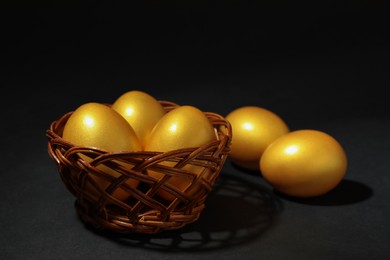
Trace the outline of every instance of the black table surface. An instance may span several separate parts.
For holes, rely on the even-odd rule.
[[[2,54],[3,70],[1,104],[1,148],[0,200],[2,207],[0,218],[0,259],[297,259],[390,259],[390,254],[390,165],[390,116],[386,91],[389,85],[389,39],[384,6],[366,3],[330,2],[319,4],[257,4],[253,2],[212,3],[145,2],[143,6],[126,8],[89,2],[85,5],[15,5],[2,8],[3,43]],[[183,105],[194,105],[205,111],[211,111],[224,115],[241,106],[256,105],[273,111],[284,119],[291,130],[316,129],[329,133],[341,143],[348,157],[348,168],[344,179],[333,191],[316,198],[302,199],[287,197],[273,190],[257,172],[249,172],[234,166],[228,158],[198,221],[179,229],[152,235],[133,234],[126,236],[93,230],[79,219],[74,208],[74,198],[62,183],[56,167],[48,154],[45,132],[53,120],[89,101],[109,103],[128,90],[142,90],[161,100],[167,100]]]

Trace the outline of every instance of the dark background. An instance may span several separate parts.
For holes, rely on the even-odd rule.
[[[2,207],[0,218],[0,259],[117,259],[121,258],[144,259],[200,259],[204,258],[239,259],[384,259],[390,257],[389,197],[390,116],[386,91],[389,85],[389,47],[388,10],[382,2],[362,1],[285,2],[277,1],[145,1],[141,4],[124,6],[87,1],[82,4],[12,4],[0,8],[2,74],[1,79],[1,150],[0,200]],[[254,105],[265,107],[280,115],[293,130],[308,128],[324,131],[334,136],[345,148],[349,161],[346,177],[337,188],[325,196],[309,199],[294,199],[275,192],[258,174],[238,169],[228,161],[200,219],[187,227],[153,236],[136,235],[124,237],[94,231],[83,225],[76,215],[71,194],[63,186],[54,164],[48,156],[45,132],[52,121],[88,101],[112,103],[123,92],[136,89],[144,91],[161,100],[169,100],[182,105],[188,104],[224,115],[241,106]]]

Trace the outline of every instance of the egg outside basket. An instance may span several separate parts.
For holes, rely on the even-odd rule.
[[[69,112],[57,120],[52,122],[46,133],[48,140],[48,153],[56,164],[62,180],[65,186],[76,198],[75,207],[82,221],[90,224],[99,229],[106,229],[120,233],[139,233],[152,234],[167,230],[180,228],[197,220],[205,207],[205,202],[227,158],[231,141],[231,126],[223,117],[215,113],[209,112],[203,112],[213,125],[219,139],[197,148],[179,149],[164,153],[147,151],[133,152],[109,152],[90,147],[75,146],[61,138],[63,129],[72,112]],[[166,182],[173,175],[181,175],[191,179],[184,192]],[[127,200],[122,201],[111,195],[119,188],[130,196]],[[188,164],[205,168],[199,175],[188,171],[183,168]],[[157,195],[160,188],[174,196],[173,201],[166,201]],[[177,107],[179,105],[166,101],[159,101],[167,112]],[[101,178],[110,183],[105,190],[95,182],[96,178]],[[160,173],[164,177],[157,179],[148,175],[148,169]],[[108,168],[117,172],[119,176],[115,177],[106,173]],[[135,188],[127,184],[131,178],[139,183]],[[85,156],[90,157],[91,161],[84,160]],[[167,162],[173,166],[167,167]],[[124,167],[124,163],[131,166]]]

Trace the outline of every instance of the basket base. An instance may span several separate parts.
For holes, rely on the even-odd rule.
[[[98,230],[107,230],[122,234],[140,233],[141,234],[155,234],[167,230],[172,230],[179,229],[198,220],[204,208],[204,204],[195,208],[191,214],[185,215],[171,215],[170,220],[164,221],[159,220],[159,215],[145,214],[132,220],[128,215],[123,214],[123,212],[117,212],[113,209],[108,209],[98,212],[92,204],[83,202],[76,200],[74,204],[79,217],[84,223]]]

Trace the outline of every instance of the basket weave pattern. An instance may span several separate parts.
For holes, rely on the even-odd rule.
[[[82,220],[98,228],[108,229],[120,233],[147,233],[151,234],[166,230],[180,228],[197,220],[204,208],[206,199],[223,166],[228,154],[231,141],[231,125],[221,116],[211,112],[203,112],[214,126],[219,139],[200,147],[180,149],[163,153],[150,151],[130,152],[109,152],[90,147],[75,146],[61,138],[63,129],[72,112],[69,112],[51,124],[46,133],[48,140],[48,150],[49,154],[56,164],[62,180],[65,186],[76,198],[75,205],[77,211]],[[181,176],[191,180],[185,191],[179,190],[167,182],[171,176]],[[129,194],[129,199],[122,201],[111,195],[119,188]],[[157,195],[160,188],[176,197],[173,201],[166,201]],[[186,165],[193,165],[204,167],[203,171],[199,175],[184,169]],[[167,112],[179,105],[165,101],[159,101]],[[96,183],[96,178],[104,179],[109,185],[105,190]],[[102,169],[101,165],[118,173],[120,177],[114,177]],[[146,173],[150,170],[162,174],[162,178],[156,179]],[[128,185],[130,179],[136,180],[139,184],[135,187]],[[83,160],[87,155],[92,161]],[[166,165],[174,165],[170,167]]]

